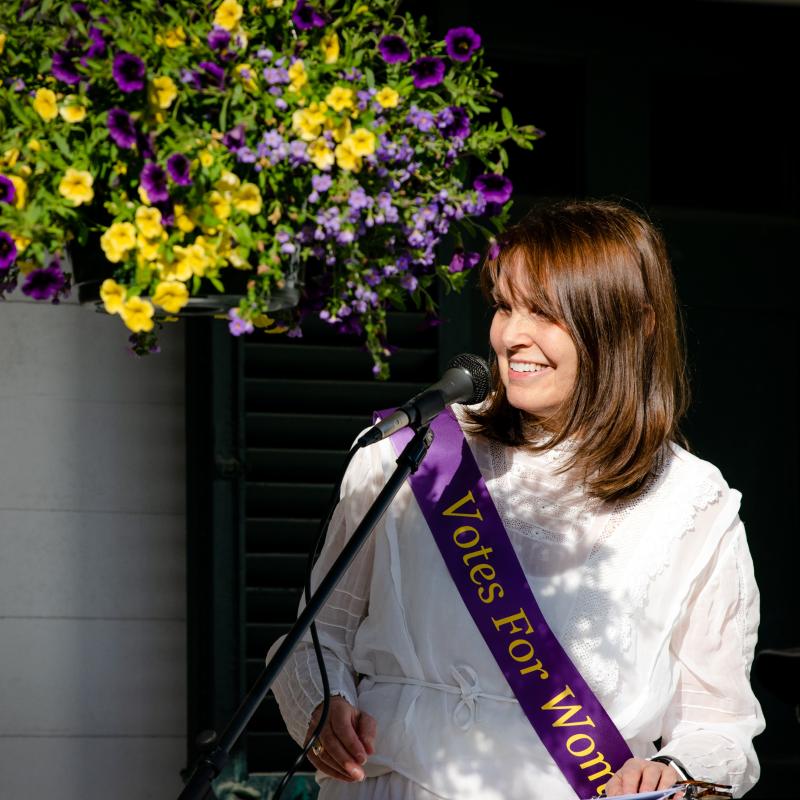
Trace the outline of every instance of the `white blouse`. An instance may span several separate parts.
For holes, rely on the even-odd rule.
[[[680,759],[693,777],[730,783],[736,798],[756,784],[760,770],[751,740],[764,729],[764,717],[748,682],[759,618],[759,597],[739,508],[741,493],[729,487],[716,467],[675,445],[655,481],[638,500],[613,504],[589,498],[573,476],[555,473],[568,454],[572,443],[536,455],[467,434],[467,439],[547,622],[636,755],[643,758],[663,752]],[[376,751],[366,764],[367,782],[344,784],[318,773],[323,798],[444,798],[455,800],[575,800],[575,795],[532,729],[460,598],[407,482],[318,617],[317,624],[333,691],[377,719]],[[393,445],[387,440],[357,453],[349,467],[323,552],[313,572],[312,587],[325,574],[396,465]],[[301,645],[273,686],[288,731],[299,744],[304,741],[312,711],[322,700],[321,681],[311,643]]]

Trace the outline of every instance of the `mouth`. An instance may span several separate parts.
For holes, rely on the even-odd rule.
[[[508,361],[509,373],[509,377],[516,378],[538,375],[553,370],[549,365],[540,362],[515,360],[517,361]]]

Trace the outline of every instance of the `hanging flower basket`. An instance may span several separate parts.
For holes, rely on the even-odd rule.
[[[7,0],[0,11],[0,296],[17,288],[40,300],[58,301],[75,283],[80,294],[120,317],[143,353],[153,345],[163,316],[226,309],[232,334],[241,335],[260,327],[301,335],[303,318],[315,314],[339,331],[360,334],[373,357],[375,375],[388,375],[387,310],[412,305],[435,315],[434,283],[457,291],[508,214],[512,187],[505,175],[507,142],[527,148],[543,133],[531,125],[516,125],[507,109],[493,115],[495,73],[484,63],[481,36],[470,27],[452,28],[443,39],[433,39],[423,24],[391,1],[308,0],[198,3],[194,0],[90,0],[82,2]],[[293,309],[278,321],[270,312],[289,306]],[[446,261],[439,245],[450,236]]]

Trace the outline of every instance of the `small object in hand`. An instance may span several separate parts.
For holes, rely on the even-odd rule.
[[[319,741],[312,746],[311,751],[316,757],[320,757],[324,750],[323,746]]]
[[[697,780],[687,780],[674,784],[685,790],[684,795],[685,800],[715,800],[719,798],[726,800],[732,799],[731,786],[722,784]]]

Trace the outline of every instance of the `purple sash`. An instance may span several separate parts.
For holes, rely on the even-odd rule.
[[[599,793],[612,776],[633,753],[550,629],[541,612],[457,420],[449,408],[433,421],[434,443],[417,472],[408,480],[461,597],[536,733],[578,796],[587,798]],[[414,433],[406,427],[390,437],[399,454]]]

